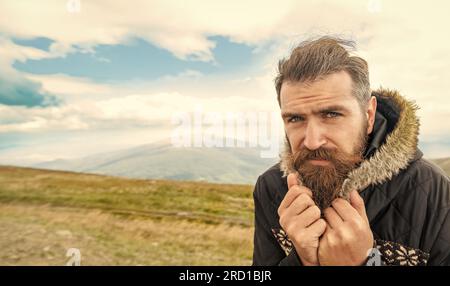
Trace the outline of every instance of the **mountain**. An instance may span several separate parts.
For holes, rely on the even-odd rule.
[[[450,158],[443,158],[439,159],[434,159],[430,160],[433,161],[435,163],[441,168],[450,176]]]
[[[258,176],[277,161],[277,158],[272,159],[260,158],[260,149],[252,148],[176,148],[169,144],[149,144],[129,149],[106,153],[97,154],[78,159],[64,160],[60,159],[52,161],[40,163],[33,166],[39,168],[121,176],[130,178],[204,181],[220,183],[254,184]]]
[[[268,168],[277,162],[278,158],[268,159],[260,157],[260,149],[254,148],[209,148],[205,147],[197,148],[177,148],[167,143],[158,143],[138,146],[133,148],[106,153],[102,153],[76,159],[66,160],[61,159],[37,164],[33,166],[39,168],[101,174],[143,179],[160,179],[202,181],[218,183],[254,184],[258,176]],[[446,173],[450,175],[450,158],[431,160],[442,168]]]

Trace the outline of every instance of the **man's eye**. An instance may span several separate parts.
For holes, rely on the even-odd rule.
[[[289,118],[288,121],[290,123],[298,122],[303,120],[303,118],[299,116],[293,116]]]
[[[337,112],[327,112],[325,115],[326,118],[334,118],[340,116],[341,114]]]

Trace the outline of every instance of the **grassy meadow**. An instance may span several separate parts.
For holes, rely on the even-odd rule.
[[[253,214],[252,185],[232,185],[156,180],[138,180],[95,175],[2,166],[0,172],[0,265],[65,265],[68,260],[66,253],[68,248],[78,248],[81,253],[81,265],[250,265],[252,256],[253,224]]]

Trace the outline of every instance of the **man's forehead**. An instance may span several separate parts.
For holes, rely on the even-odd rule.
[[[351,100],[353,96],[352,93],[352,81],[347,72],[342,71],[340,72],[334,73],[314,81],[304,82],[287,81],[283,82],[280,92],[280,104],[282,105],[294,101],[306,103],[312,102],[333,101]]]
[[[340,93],[333,93],[324,92],[320,93],[311,93],[304,95],[292,95],[286,98],[281,103],[281,110],[302,110],[314,112],[329,108],[334,109],[350,110],[354,107],[357,102],[353,95],[349,95]]]
[[[310,111],[314,111],[328,107],[333,106],[341,106],[342,108],[353,109],[357,104],[357,100],[351,93],[349,94],[346,92],[341,92],[337,90],[333,91],[325,90],[314,90],[316,91],[285,93],[281,98],[280,104],[282,110],[293,109],[297,110],[304,109]]]

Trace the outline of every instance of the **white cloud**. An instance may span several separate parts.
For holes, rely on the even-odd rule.
[[[22,106],[14,106],[0,105],[0,120],[5,123],[0,126],[0,132],[37,132],[102,129],[114,128],[119,130],[133,127],[150,128],[156,124],[170,126],[172,118],[178,112],[193,112],[200,109],[205,112],[213,111],[220,112],[270,111],[272,106],[262,103],[259,99],[233,95],[225,97],[214,97],[199,99],[193,96],[189,96],[178,93],[157,93],[155,94],[135,94],[99,100],[93,100],[85,99],[59,106],[26,108]]]
[[[81,1],[81,9],[79,13],[70,13],[60,0],[35,2],[1,1],[0,8],[3,14],[9,17],[0,17],[0,31],[10,35],[21,37],[35,37],[44,35],[59,43],[54,47],[53,52],[70,51],[70,47],[76,44],[81,47],[87,48],[100,44],[115,44],[127,41],[130,37],[137,36],[145,39],[163,48],[167,49],[180,58],[192,55],[202,60],[211,60],[214,43],[208,40],[206,36],[219,34],[231,37],[237,41],[256,42],[267,39],[273,28],[284,16],[290,10],[292,1],[288,1],[282,6],[278,2],[260,1],[191,1],[187,2],[177,1],[109,1]],[[248,17],[252,13],[257,13],[259,17]]]
[[[0,17],[0,33],[10,36],[30,38],[43,36],[54,40],[49,52],[17,45],[6,39],[0,41],[0,68],[8,67],[10,72],[15,72],[10,66],[13,60],[36,59],[61,56],[74,51],[74,45],[86,52],[93,53],[96,45],[123,43],[134,37],[140,37],[170,51],[179,58],[193,57],[205,61],[213,61],[213,44],[207,36],[221,35],[230,37],[233,41],[254,44],[258,48],[254,51],[263,57],[264,69],[250,74],[237,72],[221,76],[203,75],[192,70],[175,77],[164,77],[151,83],[125,83],[118,85],[99,84],[87,79],[58,75],[24,75],[41,83],[43,89],[61,96],[68,102],[65,106],[27,109],[18,107],[1,107],[0,119],[10,123],[0,126],[2,131],[35,131],[102,128],[109,124],[137,125],[169,119],[168,115],[179,110],[185,111],[196,105],[202,105],[205,110],[277,110],[273,80],[277,60],[284,55],[302,39],[313,34],[332,33],[354,38],[358,44],[359,53],[368,60],[373,88],[380,86],[396,89],[420,105],[421,137],[424,141],[450,135],[450,125],[445,122],[450,116],[450,99],[447,95],[450,85],[448,64],[450,60],[450,40],[446,37],[449,20],[446,14],[450,7],[447,1],[434,1],[428,4],[421,1],[232,1],[81,1],[81,12],[69,14],[63,1],[22,2],[13,0],[0,2],[0,10],[5,17]],[[381,3],[379,10],[368,9],[372,3]]]
[[[31,47],[22,46],[14,43],[9,39],[5,38],[0,35],[0,67],[4,75],[12,76],[16,76],[17,72],[11,67],[14,61],[25,61],[28,59],[42,59],[51,56],[46,52],[42,50]]]
[[[25,77],[33,81],[41,83],[43,90],[53,94],[57,94],[65,100],[65,101],[78,100],[88,97],[92,99],[93,97],[110,96],[115,93],[112,86],[106,84],[102,84],[94,82],[88,78],[73,77],[62,74],[42,75],[27,73],[22,73]]]

